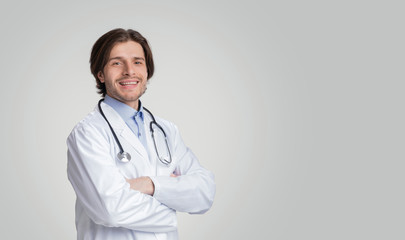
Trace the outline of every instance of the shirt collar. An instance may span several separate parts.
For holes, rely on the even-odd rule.
[[[139,99],[139,111],[137,111],[131,107],[126,104],[115,99],[107,95],[106,95],[104,100],[104,104],[105,103],[112,107],[121,117],[125,122],[134,120],[134,116],[140,117],[142,121],[144,120],[143,107],[141,102]]]

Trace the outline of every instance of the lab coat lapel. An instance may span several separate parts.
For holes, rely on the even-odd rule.
[[[140,155],[146,159],[148,159],[148,155],[145,148],[138,138],[136,136],[125,123],[125,127],[121,132],[120,136],[122,137],[130,143],[131,145]]]
[[[116,134],[121,137],[125,139],[143,158],[147,160],[148,159],[148,155],[145,148],[144,147],[140,141],[127,125],[124,121],[114,109],[110,106],[108,104],[102,103],[102,107],[103,111],[110,123]]]

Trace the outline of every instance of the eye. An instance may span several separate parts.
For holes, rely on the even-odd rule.
[[[142,64],[142,62],[138,61],[136,61],[135,64],[140,65],[138,64]]]
[[[121,65],[121,63],[119,62],[112,62],[112,65]]]

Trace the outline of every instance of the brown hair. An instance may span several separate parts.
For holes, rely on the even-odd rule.
[[[136,31],[131,29],[125,30],[121,28],[117,28],[108,32],[103,35],[97,40],[93,46],[91,53],[90,60],[90,68],[92,73],[96,80],[98,91],[103,97],[106,95],[106,91],[105,84],[101,82],[97,75],[100,71],[102,72],[104,67],[107,63],[111,51],[115,44],[129,41],[133,41],[139,43],[142,47],[144,51],[146,65],[148,74],[147,78],[148,80],[153,76],[154,70],[154,65],[152,53],[147,41],[140,33]]]

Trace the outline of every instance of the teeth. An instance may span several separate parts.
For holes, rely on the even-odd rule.
[[[131,85],[139,83],[137,82],[124,82],[119,84],[123,85]]]

